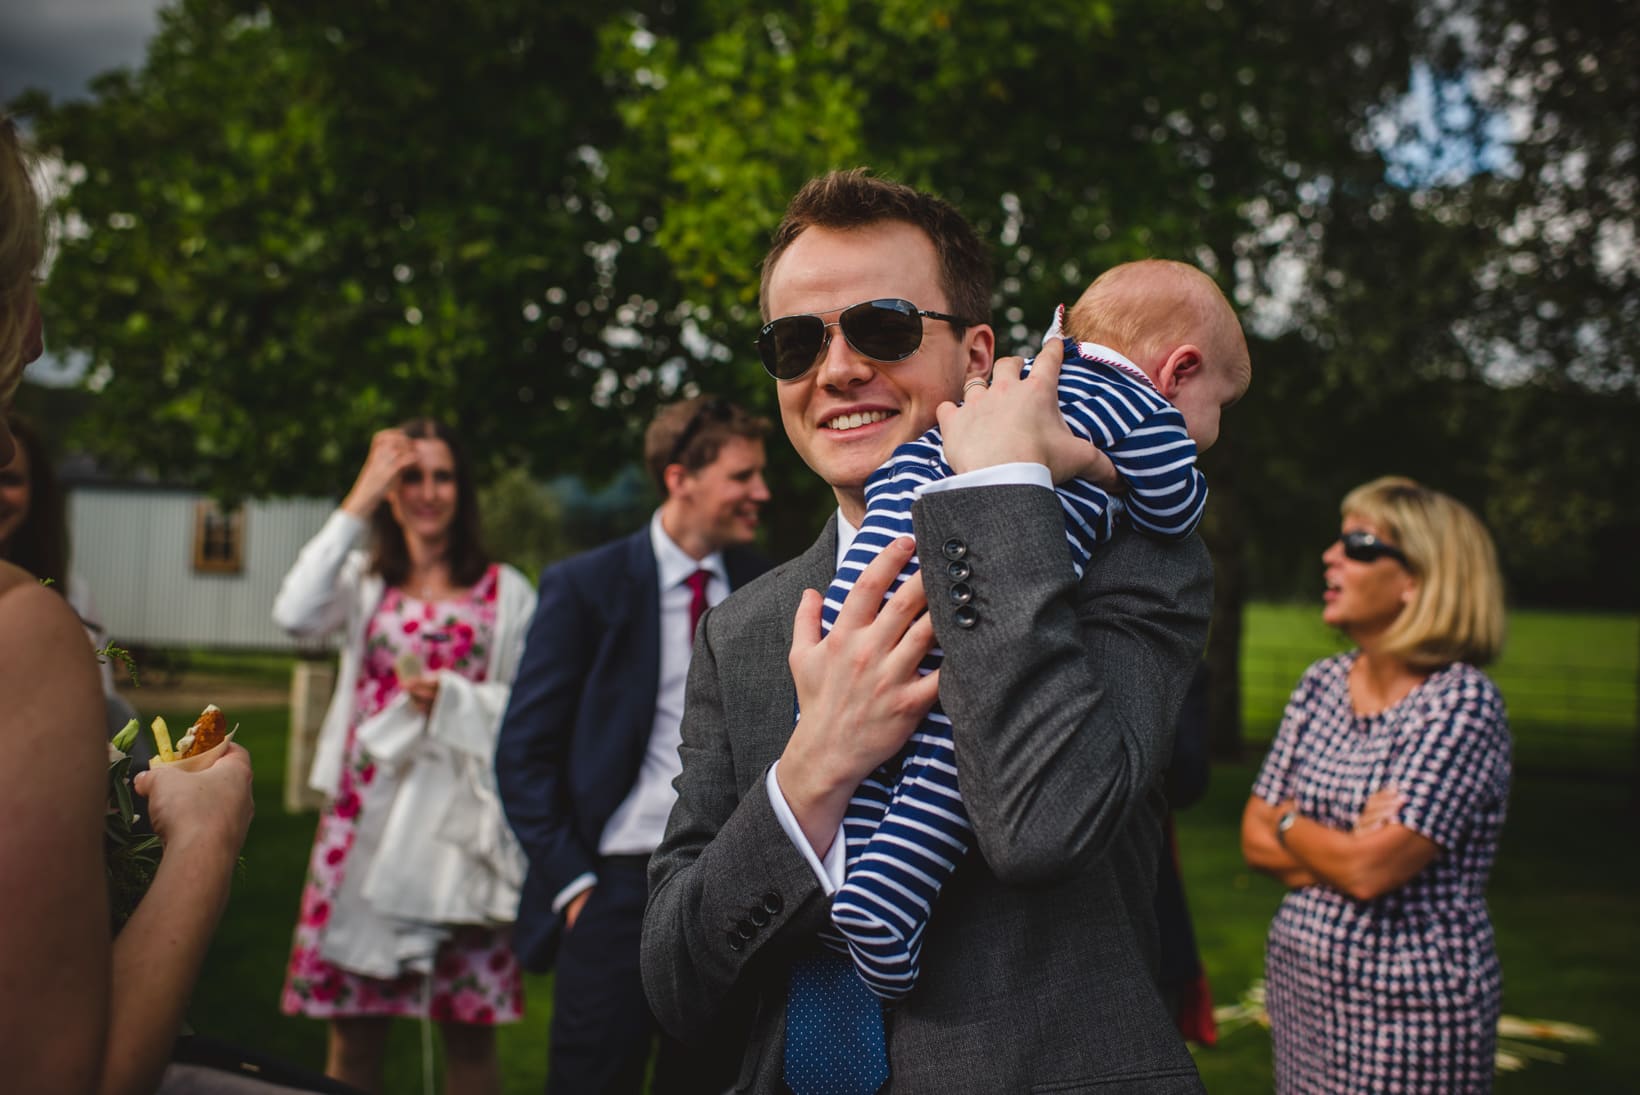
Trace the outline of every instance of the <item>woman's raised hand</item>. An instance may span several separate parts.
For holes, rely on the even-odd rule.
[[[379,431],[373,436],[369,452],[354,484],[342,504],[342,508],[362,520],[368,520],[391,488],[398,480],[402,471],[416,461],[414,445],[410,437],[398,428],[387,428]]]

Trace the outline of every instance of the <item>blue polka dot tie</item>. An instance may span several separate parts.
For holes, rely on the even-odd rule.
[[[830,950],[823,950],[795,964],[789,982],[784,1065],[784,1078],[795,1095],[872,1095],[882,1087],[889,1075],[881,1004],[855,973],[851,959]]]

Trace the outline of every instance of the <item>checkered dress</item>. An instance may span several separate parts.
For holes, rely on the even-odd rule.
[[[1347,685],[1353,653],[1322,660],[1307,671],[1288,704],[1276,739],[1254,786],[1254,794],[1272,805],[1294,798],[1302,815],[1343,830],[1350,826],[1371,792],[1392,784],[1406,796],[1397,821],[1441,846],[1439,857],[1403,887],[1371,902],[1359,902],[1323,884],[1288,893],[1270,927],[1266,957],[1267,992],[1278,1092],[1490,1092],[1501,991],[1501,973],[1483,894],[1504,819],[1511,774],[1511,742],[1502,700],[1492,682],[1475,667],[1458,662],[1434,673],[1391,709],[1368,718],[1354,714]]]

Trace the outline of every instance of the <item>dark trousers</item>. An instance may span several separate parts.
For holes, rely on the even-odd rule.
[[[732,1083],[738,1058],[697,1053],[659,1032],[643,991],[639,965],[641,926],[647,893],[645,856],[607,858],[599,867],[598,882],[576,920],[575,927],[564,934],[557,955],[547,1095],[637,1095],[641,1090],[653,1043],[658,1040],[652,1095],[721,1095]]]

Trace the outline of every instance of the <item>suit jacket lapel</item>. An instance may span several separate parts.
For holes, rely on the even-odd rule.
[[[756,636],[750,644],[736,647],[757,653],[740,664],[720,666],[726,698],[733,697],[739,713],[730,720],[739,727],[735,737],[744,744],[738,763],[744,784],[756,778],[782,753],[791,734],[796,707],[795,690],[788,663],[793,620],[804,589],[826,590],[836,571],[837,526],[835,514],[809,549],[785,565],[767,580],[771,608],[757,615],[769,628],[768,634]],[[762,582],[747,595],[754,595],[765,586]]]
[[[802,588],[812,588],[823,593],[829,586],[837,568],[838,516],[834,512],[817,539],[794,563],[795,576],[802,584]]]

